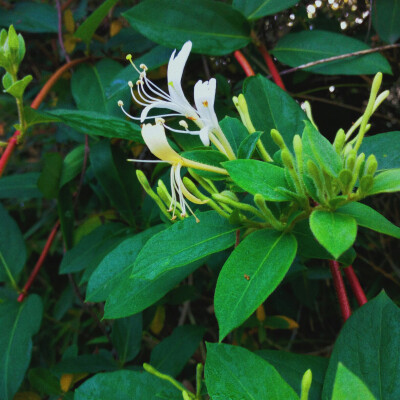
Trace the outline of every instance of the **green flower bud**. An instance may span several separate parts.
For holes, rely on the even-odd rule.
[[[225,197],[234,201],[238,202],[239,200],[234,192],[227,190],[223,191],[219,194]]]
[[[366,175],[373,176],[375,173],[377,169],[378,165],[378,163],[375,156],[372,153],[367,159],[365,164],[364,171],[364,175]]]
[[[342,150],[345,143],[346,135],[344,130],[340,128],[336,135],[334,140],[333,145],[337,154],[340,154]]]
[[[270,132],[273,141],[274,141],[275,144],[283,150],[283,149],[287,148],[287,147],[282,136],[281,135],[276,129],[271,129],[271,134]]]
[[[290,170],[294,170],[294,162],[293,157],[289,150],[286,148],[284,149],[283,149],[281,153],[282,163]]]
[[[308,369],[304,374],[302,379],[301,386],[301,395],[300,400],[308,400],[310,388],[311,388],[312,380],[312,373],[311,369]]]
[[[340,171],[339,176],[340,184],[341,182],[342,186],[347,188],[350,183],[352,180],[353,176],[352,171],[348,169],[343,169],[345,170]]]
[[[350,170],[353,170],[356,162],[357,156],[357,154],[355,150],[351,150],[348,155],[346,159],[345,164],[346,168]]]

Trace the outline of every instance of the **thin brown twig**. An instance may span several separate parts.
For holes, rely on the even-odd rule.
[[[60,0],[56,0],[56,4],[58,21],[58,39],[60,47],[64,55],[66,61],[69,62],[71,61],[69,56],[65,48],[62,35],[62,8],[60,2]]]
[[[284,75],[308,68],[327,63],[352,57],[364,55],[376,52],[390,50],[388,49],[396,48],[400,47],[400,44],[392,44],[378,47],[345,54],[331,57],[311,62],[292,68],[285,70],[280,72],[280,75]]]

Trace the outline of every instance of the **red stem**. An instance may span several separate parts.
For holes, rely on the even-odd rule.
[[[52,230],[48,238],[40,256],[25,285],[22,291],[18,297],[18,302],[22,302],[27,295],[30,288],[41,268],[52,244],[59,227],[60,223],[61,222],[57,221]]]
[[[258,48],[261,54],[265,61],[275,83],[284,90],[286,91],[286,88],[275,65],[273,60],[269,53],[264,44],[260,44],[259,43]]]
[[[1,156],[0,161],[0,177],[1,177],[10,157],[14,150],[17,144],[18,140],[18,135],[19,137],[20,132],[18,129],[9,140],[6,148]]]
[[[237,50],[234,52],[234,56],[242,68],[246,75],[247,76],[253,76],[256,74],[255,73],[251,66],[241,51]]]
[[[349,318],[351,314],[351,310],[348,299],[346,291],[338,262],[334,260],[329,260],[329,263],[334,285],[338,299],[342,316],[344,322]]]
[[[354,271],[353,267],[350,265],[344,269],[345,274],[348,280],[352,290],[356,298],[359,305],[360,306],[364,305],[368,301],[366,296]]]

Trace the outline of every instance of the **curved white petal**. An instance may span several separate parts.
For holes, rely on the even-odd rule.
[[[165,131],[163,126],[159,124],[151,125],[153,124],[144,124],[142,127],[142,136],[151,153],[161,160],[174,164],[180,163],[183,161],[181,156],[176,152],[172,148],[169,144],[166,137]]]
[[[207,127],[202,128],[198,133],[199,136],[204,146],[209,146],[210,144],[209,131],[209,127],[205,126]]]
[[[192,41],[187,41],[183,46],[181,50],[175,58],[176,50],[172,53],[168,65],[167,75],[168,83],[168,89],[171,99],[175,102],[190,107],[189,103],[185,97],[181,86],[181,82],[184,68],[190,53],[192,46]]]
[[[184,107],[182,107],[179,105],[166,101],[159,101],[155,102],[151,103],[153,104],[148,105],[142,110],[141,115],[141,122],[142,122],[146,119],[148,114],[151,109],[155,108],[168,109],[176,112],[184,116],[186,111]],[[157,116],[153,117],[156,118]]]
[[[218,126],[218,120],[215,113],[214,108],[216,88],[216,80],[213,78],[208,81],[203,82],[199,80],[196,84],[194,88],[194,99],[197,111],[204,123],[209,126],[216,127]]]

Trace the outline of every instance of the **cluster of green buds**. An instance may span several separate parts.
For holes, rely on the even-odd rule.
[[[17,34],[12,24],[7,31],[3,28],[0,33],[0,67],[4,68],[6,72],[2,78],[2,83],[5,92],[10,94],[16,99],[20,123],[19,126],[21,132],[20,139],[24,133],[25,127],[23,112],[23,95],[26,88],[32,80],[32,76],[28,75],[18,80],[18,73],[20,65],[25,55],[26,50],[24,40],[21,34]]]

